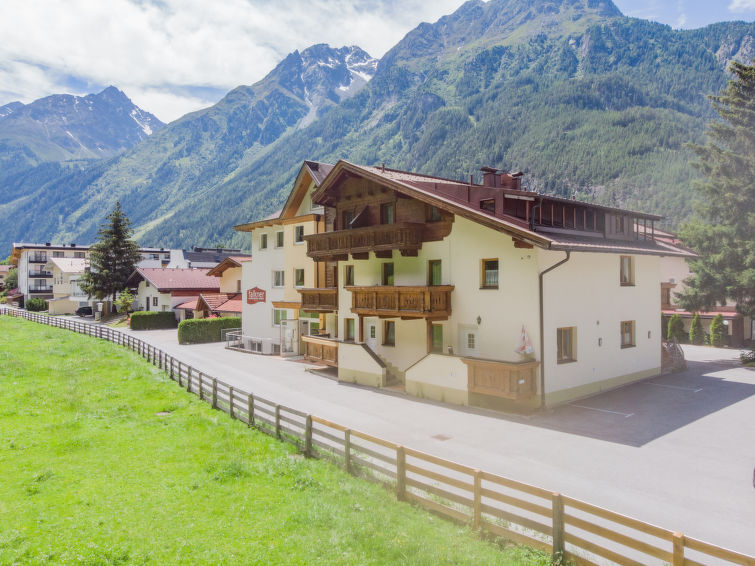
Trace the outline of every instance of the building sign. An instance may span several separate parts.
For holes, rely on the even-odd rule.
[[[266,291],[258,287],[254,287],[254,288],[247,290],[247,304],[255,304],[261,302],[266,302]]]

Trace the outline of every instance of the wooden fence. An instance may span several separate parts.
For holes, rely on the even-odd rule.
[[[735,552],[556,493],[415,450],[276,403],[207,375],[144,341],[106,326],[91,324],[0,306],[0,315],[14,316],[96,337],[127,347],[167,373],[179,385],[216,408],[266,433],[294,444],[308,457],[326,458],[344,466],[347,472],[389,485],[396,493],[398,499],[416,504],[434,513],[490,534],[551,553],[555,563],[644,565],[649,564],[671,564],[675,566],[694,566],[712,564],[735,564],[755,566],[755,557]]]

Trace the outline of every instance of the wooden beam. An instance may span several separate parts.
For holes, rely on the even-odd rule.
[[[359,341],[360,343],[364,343],[364,316],[360,314],[358,319],[359,329]]]
[[[369,259],[369,252],[357,252],[351,254],[353,260],[365,260]]]

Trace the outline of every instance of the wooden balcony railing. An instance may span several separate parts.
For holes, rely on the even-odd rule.
[[[334,287],[332,288],[319,288],[297,289],[301,296],[301,309],[305,311],[324,312],[332,312],[338,309],[338,289]]]
[[[304,236],[308,246],[307,253],[311,258],[318,260],[326,259],[336,256],[374,251],[400,250],[410,252],[415,252],[421,248],[423,236],[423,223],[398,223],[335,231]]]
[[[477,393],[516,400],[529,398],[535,395],[537,391],[537,379],[539,362],[535,361],[519,362],[510,362],[478,359],[472,358],[461,358],[468,367],[468,392]]]
[[[302,355],[309,360],[329,366],[337,367],[338,363],[338,341],[331,339],[312,336],[302,336]]]
[[[385,316],[431,318],[445,318],[451,315],[451,296],[454,286],[448,285],[436,286],[349,286],[345,288],[352,292],[352,313],[370,316]]]

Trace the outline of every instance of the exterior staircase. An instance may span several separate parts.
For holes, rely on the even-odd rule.
[[[386,369],[386,387],[389,387],[399,385],[403,385],[405,381],[405,372],[400,370],[396,366],[392,364],[383,357],[377,354],[376,355],[384,365]]]

